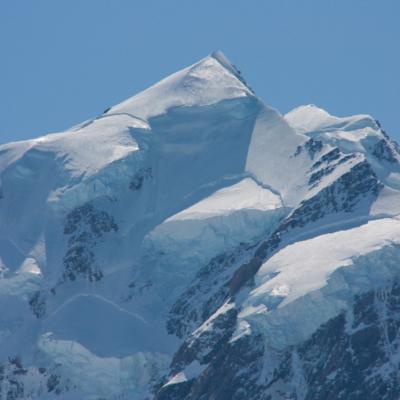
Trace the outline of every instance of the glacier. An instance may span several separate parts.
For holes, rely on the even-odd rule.
[[[396,400],[400,395],[397,374],[400,342],[397,303],[400,272],[400,147],[382,128],[379,122],[369,115],[335,117],[314,105],[301,106],[284,115],[260,100],[239,71],[220,50],[109,109],[102,114],[62,132],[0,146],[0,399],[164,400],[243,399],[281,400],[286,399],[319,400],[331,393],[331,398]],[[364,358],[363,348],[376,356]]]

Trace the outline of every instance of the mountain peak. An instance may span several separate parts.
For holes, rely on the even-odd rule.
[[[352,130],[356,131],[364,128],[369,127],[376,131],[380,130],[378,125],[375,119],[369,115],[363,114],[351,115],[353,116],[340,117],[332,115],[323,109],[313,104],[307,104],[296,108],[287,113],[285,116],[286,121],[295,129],[299,132],[303,133],[321,131],[334,131],[342,129],[347,131]]]
[[[222,52],[218,50],[202,60],[167,77],[157,83],[146,90],[126,100],[110,109],[107,114],[125,113],[132,114],[138,117],[146,120],[157,115],[165,114],[169,109],[184,106],[204,106],[214,104],[224,100],[229,100],[253,95],[252,91],[247,85],[241,75],[239,70],[232,64]]]
[[[234,64],[230,62],[230,61],[226,56],[221,50],[216,50],[212,52],[210,57],[211,57],[218,61],[221,65],[238,78],[242,81],[241,73],[240,72]]]
[[[371,400],[398,400],[400,396],[398,369],[400,334],[400,149],[370,116],[336,117],[313,105],[301,106],[284,116],[257,99],[222,52],[217,51],[109,110],[101,116],[66,131],[35,140],[0,146],[0,393],[13,400],[38,399],[156,399],[161,400],[263,398],[320,400],[325,397]]]
[[[286,114],[285,118],[291,126],[297,129],[298,131],[305,132],[313,130],[322,125],[336,122],[337,118],[331,115],[323,109],[313,104],[309,104],[307,105],[303,105],[295,108]]]

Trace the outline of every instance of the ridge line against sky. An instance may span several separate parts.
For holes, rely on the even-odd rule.
[[[400,53],[397,48],[400,38],[400,2],[396,0],[342,0],[321,2],[317,0],[283,0],[249,1],[244,4],[225,0],[196,2],[149,0],[145,2],[118,0],[111,2],[105,0],[63,1],[40,0],[29,2],[0,0],[0,45],[2,61],[0,65],[0,143],[34,137],[61,130],[100,114],[105,109],[141,91],[166,76],[201,59],[216,49],[221,49],[239,69],[260,98],[283,113],[303,104],[313,103],[335,115],[370,114],[379,120],[389,135],[400,141],[400,120],[397,115],[400,98]]]

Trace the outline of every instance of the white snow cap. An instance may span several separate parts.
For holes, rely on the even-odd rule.
[[[244,82],[240,75],[239,71],[235,68],[221,51],[215,51],[211,55],[188,67],[171,75],[157,83],[148,89],[111,108],[106,114],[127,113],[146,120],[154,116],[166,113],[168,109],[181,106],[201,106],[210,105],[221,101],[253,95],[251,91]]]
[[[348,117],[341,117],[333,116],[323,109],[313,104],[309,104],[307,105],[299,106],[287,113],[285,116],[286,121],[295,129],[300,133],[304,133],[335,128],[336,129],[342,129],[346,130],[346,127],[356,128],[358,126],[362,128],[369,126],[377,129],[378,127],[375,120],[371,116],[364,114],[355,115]]]
[[[303,132],[314,130],[318,127],[330,123],[334,123],[337,121],[337,117],[331,116],[329,113],[313,104],[310,104],[297,107],[286,114],[285,118],[289,123],[293,127]]]

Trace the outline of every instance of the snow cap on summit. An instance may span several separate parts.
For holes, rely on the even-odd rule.
[[[238,71],[222,52],[218,50],[196,63],[169,76],[142,92],[126,100],[110,109],[107,114],[127,113],[140,118],[147,120],[153,116],[165,114],[171,108],[183,106],[189,107],[198,106],[204,106],[214,104],[224,100],[229,100],[249,96],[253,96],[253,94]]]
[[[316,129],[318,126],[325,125],[336,122],[337,118],[329,114],[329,113],[313,104],[309,104],[307,105],[303,105],[295,108],[286,114],[285,118],[291,126],[298,130],[298,131],[305,132]]]
[[[230,61],[221,50],[217,50],[213,52],[212,51],[211,57],[215,59],[223,66],[229,71],[238,77],[240,76],[240,72],[239,71]]]
[[[375,130],[380,130],[374,118],[369,115],[363,114],[356,115],[345,117],[338,117],[330,114],[322,108],[320,108],[313,104],[308,104],[296,108],[287,113],[285,116],[286,121],[296,130],[301,133],[326,130],[324,131],[341,129],[346,130],[350,129],[370,127]]]

